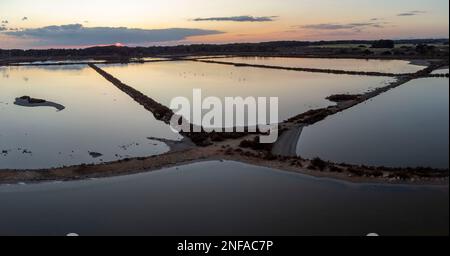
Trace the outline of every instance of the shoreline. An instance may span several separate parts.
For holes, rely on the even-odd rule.
[[[191,61],[201,62],[205,63],[227,65],[238,67],[248,67],[268,69],[284,70],[314,73],[325,73],[339,75],[345,75],[368,76],[396,77],[401,76],[410,76],[422,71],[434,63],[440,61],[436,60],[425,59],[417,60],[409,60],[409,64],[422,67],[422,69],[416,72],[408,73],[390,73],[384,72],[366,71],[362,71],[334,69],[311,68],[303,67],[295,67],[279,66],[260,64],[253,64],[229,61],[218,61],[212,59],[219,59],[221,58],[203,59],[199,58],[197,59],[191,59]]]
[[[59,181],[75,181],[129,175],[150,172],[199,162],[212,161],[232,161],[294,173],[302,174],[320,178],[327,178],[355,183],[393,184],[412,185],[449,185],[448,170],[425,170],[421,173],[426,173],[427,177],[416,174],[406,179],[404,175],[408,169],[396,168],[370,167],[358,165],[340,164],[325,162],[329,166],[321,170],[313,166],[313,160],[302,159],[297,157],[285,157],[279,156],[274,158],[266,157],[264,151],[258,151],[250,149],[243,149],[235,144],[225,142],[207,147],[195,147],[187,149],[174,149],[165,154],[147,157],[130,158],[117,161],[99,164],[83,164],[66,167],[30,170],[0,170],[0,184],[37,183]],[[335,171],[336,166],[340,166],[341,171]],[[357,173],[352,171],[360,169]]]
[[[73,65],[74,63],[93,64],[125,63],[130,62],[134,62],[138,63],[143,62],[154,62],[176,60],[181,60],[185,58],[201,59],[212,58],[247,57],[271,57],[294,58],[306,58],[329,59],[345,59],[388,60],[399,60],[410,61],[411,64],[415,65],[424,66],[423,60],[430,61],[446,59],[445,56],[413,55],[394,55],[367,55],[359,53],[352,54],[334,53],[324,52],[322,53],[317,52],[311,53],[306,52],[292,53],[285,53],[281,52],[277,53],[265,52],[205,52],[164,54],[160,54],[140,56],[131,56],[121,57],[109,55],[98,56],[90,55],[79,57],[55,56],[50,58],[30,57],[15,57],[0,59],[0,66],[30,64],[35,65]],[[75,61],[72,63],[37,63],[33,64],[30,62],[55,61],[68,61]],[[167,58],[167,60],[150,60],[148,61],[136,59],[137,58]],[[318,49],[322,51],[324,49]]]
[[[14,103],[13,104],[17,106],[28,107],[32,108],[39,107],[48,107],[53,108],[57,110],[57,112],[63,111],[66,107],[62,105],[55,102],[44,100],[38,99],[34,99],[28,96],[24,96],[22,97],[16,98]]]
[[[36,67],[43,66],[62,66],[83,65],[88,65],[92,64],[96,65],[121,64],[136,64],[143,63],[164,62],[177,61],[180,59],[175,59],[153,60],[129,60],[125,61],[121,60],[117,59],[119,60],[113,60],[91,61],[85,61],[66,63],[35,63],[31,62],[27,63],[27,61],[26,61],[22,63],[1,63],[0,61],[0,67],[31,67],[38,66]]]

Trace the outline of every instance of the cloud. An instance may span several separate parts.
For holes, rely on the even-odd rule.
[[[423,11],[419,11],[415,10],[417,11],[411,11],[398,14],[397,16],[403,17],[410,16],[414,16],[422,14],[424,14],[427,12]]]
[[[8,29],[6,27],[2,26],[0,26],[0,31],[5,31]]]
[[[342,24],[338,23],[331,23],[313,24],[298,26],[295,27],[305,29],[320,30],[349,30],[360,31],[367,28],[382,28],[385,23],[379,22],[373,22],[376,20],[372,19],[371,22],[359,22]]]
[[[223,32],[212,30],[192,29],[178,28],[149,30],[145,29],[134,29],[123,27],[85,27],[79,23],[59,26],[49,26],[41,28],[31,29],[26,29],[18,31],[12,31],[5,32],[7,35],[24,39],[32,39],[39,45],[72,46],[83,46],[120,43],[127,44],[137,44],[183,40],[191,36],[197,36],[219,34]]]
[[[24,17],[23,16],[22,21],[24,21],[28,20],[28,17]]]
[[[1,24],[8,24],[10,22],[7,20],[3,20],[2,19]]]
[[[197,18],[192,20],[195,21],[223,21],[242,22],[270,22],[275,20],[279,16],[264,16],[260,17],[248,16],[234,16],[230,17],[219,17],[201,18]]]

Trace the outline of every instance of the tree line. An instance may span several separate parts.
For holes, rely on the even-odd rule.
[[[421,39],[417,40],[378,40],[374,41],[360,40],[321,41],[283,41],[256,43],[213,44],[197,44],[189,45],[167,46],[135,47],[121,47],[113,46],[93,47],[81,49],[51,49],[39,50],[35,49],[25,50],[18,49],[10,50],[4,50],[0,49],[0,57],[4,58],[13,57],[70,57],[74,58],[93,57],[102,57],[109,56],[113,58],[119,57],[122,58],[152,56],[159,55],[194,54],[203,53],[208,54],[212,53],[215,54],[250,53],[271,53],[284,52],[288,50],[300,47],[348,44],[372,45],[372,48],[393,48],[394,44],[414,44],[418,45],[435,44],[444,44],[448,45],[448,39]]]

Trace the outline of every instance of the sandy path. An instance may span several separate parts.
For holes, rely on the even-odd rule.
[[[277,141],[274,145],[272,149],[272,154],[276,155],[293,157],[297,156],[297,145],[304,127],[302,123],[291,128],[285,132],[281,134]]]

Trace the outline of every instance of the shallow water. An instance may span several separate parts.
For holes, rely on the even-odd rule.
[[[63,67],[5,67],[0,69],[0,169],[36,169],[117,160],[129,157],[149,156],[163,153],[169,150],[168,145],[146,138],[151,137],[173,139],[180,139],[180,135],[172,133],[168,126],[156,120],[153,115],[132,100],[125,94],[117,89],[91,69],[85,66],[65,66]],[[26,107],[14,105],[15,97],[27,96],[43,99],[63,105],[65,109],[59,112],[49,107]],[[88,152],[104,154],[94,159]]]
[[[67,64],[86,63],[102,63],[106,61],[90,59],[86,59],[84,60],[56,60],[40,61],[24,62],[16,63],[19,64],[30,64],[34,65],[51,64]]]
[[[330,117],[323,121],[303,129],[298,146],[298,154],[304,157],[312,158],[317,156],[327,160],[359,164],[401,167],[409,166],[414,167],[423,166],[439,168],[449,168],[449,87],[448,80],[436,78],[414,80],[375,98],[371,101]]]
[[[0,202],[2,206],[0,222],[0,235],[63,235],[74,232],[83,235],[350,235],[362,236],[374,232],[383,235],[449,235],[449,187],[430,187],[362,184],[358,185],[326,179],[321,179],[233,162],[202,162],[155,172],[121,177],[75,182],[28,185],[0,185]]]
[[[204,97],[211,96],[218,97],[224,102],[224,97],[279,97],[279,120],[282,121],[312,109],[324,107],[335,104],[325,99],[330,95],[341,93],[362,93],[375,88],[384,86],[394,79],[382,77],[371,77],[340,75],[322,74],[291,71],[238,67],[214,64],[200,63],[189,61],[180,61],[176,62],[168,62],[122,65],[98,65],[106,71],[122,81],[168,107],[172,99],[179,96],[186,97],[192,101],[192,89],[201,88]]]
[[[433,71],[432,74],[449,74],[449,70],[448,68],[446,69],[441,69]]]
[[[370,72],[393,73],[397,74],[404,73],[414,73],[425,68],[425,66],[413,65],[409,61],[397,60],[377,60],[373,59],[369,60],[363,59],[337,59],[315,58],[292,58],[270,57],[229,57],[231,58],[210,59],[213,60],[228,62],[251,64],[287,67],[305,68],[328,69],[337,70]]]
[[[159,61],[168,60],[168,58],[151,57],[144,57],[142,58],[132,58],[131,61]]]

